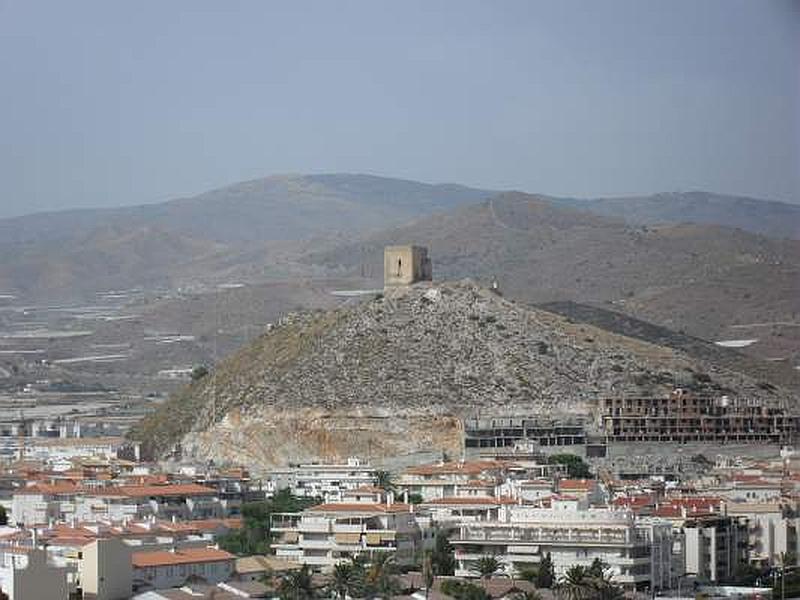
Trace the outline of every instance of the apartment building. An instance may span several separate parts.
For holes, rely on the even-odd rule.
[[[426,544],[432,542],[432,535],[424,534],[416,520],[412,505],[394,502],[392,495],[384,496],[378,491],[373,494],[360,495],[356,498],[349,497],[346,502],[326,503],[307,509],[301,513],[272,514],[272,532],[278,536],[273,547],[278,558],[307,564],[316,570],[330,570],[337,563],[361,555],[369,556],[379,553],[391,553],[398,564],[411,564],[417,552],[421,551]]]
[[[133,587],[133,575],[131,553],[130,547],[121,540],[113,538],[97,538],[83,546],[77,557],[78,567],[78,581],[85,598],[93,600],[127,600],[131,595]]]
[[[559,494],[576,497],[584,501],[590,505],[605,504],[606,498],[600,485],[599,481],[592,479],[558,479],[556,485],[556,489]]]
[[[27,526],[39,524],[46,524],[52,521],[65,520],[73,517],[75,513],[76,500],[83,493],[83,489],[71,482],[62,481],[53,483],[37,483],[19,489],[15,491],[12,499],[11,522]]]
[[[398,478],[396,482],[397,488],[410,494],[417,494],[425,501],[460,496],[460,489],[465,487],[474,486],[476,482],[488,483],[493,486],[502,483],[506,478],[508,470],[512,465],[504,461],[486,460],[477,460],[421,465],[406,469]]]
[[[56,481],[52,483],[36,483],[15,491],[12,501],[12,522],[28,526],[46,524],[52,522],[66,522],[75,519],[87,521],[107,520],[140,519],[151,516],[161,519],[198,519],[217,518],[225,516],[225,507],[216,489],[194,484],[132,485],[87,487],[77,485],[69,481]]]
[[[523,569],[535,566],[548,552],[552,559],[557,577],[563,575],[570,566],[577,565],[590,566],[596,558],[606,562],[615,582],[629,589],[644,589],[656,582],[669,581],[672,570],[671,548],[672,544],[671,527],[668,522],[650,518],[646,523],[637,522],[632,511],[603,508],[589,508],[586,501],[575,497],[552,497],[550,507],[512,506],[504,513],[505,519],[461,523],[450,540],[455,549],[456,576],[477,576],[476,564],[483,556],[490,555],[498,559],[507,575],[516,575]]]
[[[746,519],[748,524],[749,558],[751,562],[767,565],[782,565],[786,555],[800,556],[800,540],[798,534],[800,526],[800,520],[785,502],[765,502],[761,503],[745,502],[733,502],[726,505],[727,515],[734,518]]]
[[[184,520],[218,518],[223,517],[225,512],[216,489],[192,483],[187,484],[137,485],[110,486],[86,492],[80,498],[75,511],[76,517],[82,520],[93,521],[100,519],[122,520],[127,519],[142,519],[151,516],[158,519],[173,519]]]
[[[204,548],[187,548],[183,549],[134,552],[132,556],[133,576],[133,586],[135,590],[154,589],[165,589],[182,585],[188,580],[199,578],[209,584],[215,584],[226,581],[231,578],[235,567],[235,555],[213,547]]]
[[[463,496],[448,498],[440,498],[420,504],[420,508],[430,515],[434,522],[444,526],[476,521],[490,521],[505,520],[509,507],[518,504],[516,499],[505,496],[497,497],[475,496]]]
[[[12,600],[33,600],[37,599],[58,600],[68,600],[69,594],[72,589],[68,583],[69,567],[54,564],[49,558],[45,550],[33,547],[5,547],[0,549],[0,589]]]
[[[285,469],[271,471],[270,476],[270,483],[274,490],[290,489],[291,493],[297,496],[324,499],[331,502],[341,501],[343,491],[374,485],[377,478],[377,471],[367,463],[363,462],[358,457],[349,457],[345,463],[341,464],[310,463],[302,464]]]
[[[695,515],[685,520],[682,528],[685,541],[685,573],[695,573],[698,577],[715,583],[729,580],[740,566],[748,563],[748,544],[749,536],[747,519],[720,515]]]

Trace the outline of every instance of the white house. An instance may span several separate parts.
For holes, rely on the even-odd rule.
[[[216,584],[230,579],[235,569],[235,556],[225,551],[212,547],[204,548],[186,548],[178,550],[133,552],[132,559],[134,589],[162,589],[181,586],[188,580],[199,579],[209,584]]]

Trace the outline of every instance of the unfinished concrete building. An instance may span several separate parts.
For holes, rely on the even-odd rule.
[[[468,418],[464,420],[465,448],[495,448],[510,447],[520,440],[531,440],[542,446],[558,446],[581,445],[586,444],[586,432],[583,420],[577,417],[561,419],[529,416],[511,416],[507,417]]]
[[[763,442],[779,444],[793,444],[800,429],[800,416],[792,414],[777,404],[773,406],[751,399],[696,395],[679,388],[667,397],[623,397],[599,399],[597,409],[598,421],[608,441],[625,442],[695,442],[740,443]]]

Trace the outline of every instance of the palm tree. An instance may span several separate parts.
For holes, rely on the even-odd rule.
[[[593,596],[593,589],[591,577],[588,569],[581,565],[572,565],[565,573],[558,583],[557,587],[559,595],[566,600],[587,600]]]
[[[349,595],[353,597],[357,582],[358,576],[357,569],[353,564],[347,563],[339,563],[334,566],[329,586],[331,590],[338,598],[343,599]]]
[[[425,598],[428,599],[431,588],[432,589],[435,579],[435,571],[432,560],[432,552],[426,551],[422,561],[422,576],[425,587]]]
[[[399,586],[394,576],[395,570],[395,560],[393,555],[384,552],[380,552],[373,555],[366,573],[366,584],[372,593],[383,598],[390,598],[397,593]]]
[[[550,552],[543,556],[537,570],[536,577],[534,581],[537,588],[552,588],[555,578],[554,567]]]
[[[605,572],[609,565],[599,558],[595,558],[592,563],[588,569],[588,575],[593,578],[598,579],[605,577]]]
[[[510,595],[511,600],[543,600],[541,595],[536,591],[517,591]]]
[[[501,566],[498,560],[493,556],[482,556],[476,563],[475,568],[480,574],[481,578],[488,579],[499,570]]]
[[[392,473],[388,471],[384,470],[377,470],[375,476],[376,486],[382,489],[387,492],[392,491],[395,489],[394,479]]]
[[[591,583],[593,590],[593,598],[600,600],[623,600],[625,596],[621,587],[620,587],[612,581],[612,576],[603,573],[598,577],[591,577]]]
[[[281,600],[310,600],[314,598],[315,592],[312,582],[311,572],[307,564],[303,564],[302,568],[298,570],[289,572],[283,576],[278,590]]]

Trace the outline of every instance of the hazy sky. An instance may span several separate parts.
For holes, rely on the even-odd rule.
[[[158,201],[242,180],[283,172],[358,172],[565,195],[590,196],[701,189],[800,202],[800,0],[765,0],[585,2],[347,1],[70,1],[0,0],[0,216],[75,206],[107,206]]]

